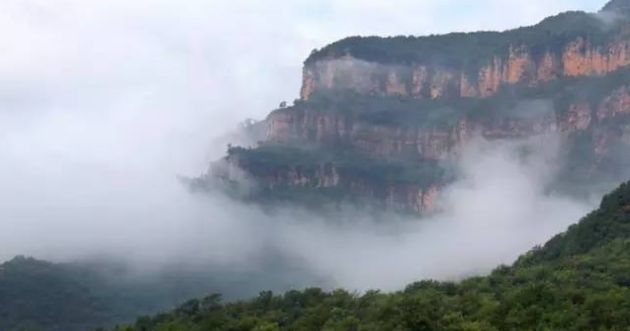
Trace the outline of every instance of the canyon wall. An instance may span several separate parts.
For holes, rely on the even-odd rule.
[[[438,195],[444,183],[438,181],[428,185],[416,183],[378,183],[369,178],[359,176],[346,169],[339,169],[334,163],[324,163],[316,165],[314,169],[296,166],[279,167],[263,175],[259,174],[250,178],[243,177],[241,169],[248,170],[248,165],[241,162],[237,156],[226,158],[230,168],[239,170],[227,172],[222,170],[220,175],[215,171],[215,176],[221,176],[232,181],[239,181],[248,185],[253,181],[260,187],[251,187],[247,189],[257,192],[269,192],[291,188],[294,195],[300,190],[309,191],[319,191],[323,194],[328,194],[332,191],[339,190],[351,195],[357,196],[371,204],[378,204],[371,206],[388,210],[396,210],[426,215],[438,211]],[[337,207],[343,207],[345,203],[357,202],[357,199],[348,199],[340,198],[336,200],[330,200],[328,204],[333,204]]]
[[[607,74],[630,64],[630,43],[624,39],[598,46],[592,45],[587,39],[580,37],[563,46],[561,51],[557,52],[550,51],[537,55],[526,45],[511,45],[505,55],[497,55],[481,61],[483,65],[473,68],[416,63],[404,65],[396,64],[384,64],[358,59],[349,54],[341,57],[325,59],[307,64],[303,71],[303,82],[300,95],[302,99],[308,100],[314,92],[332,90],[351,90],[361,94],[383,95],[433,99],[459,97],[488,97],[494,95],[503,85],[518,84],[537,85],[562,77],[574,77]]]
[[[258,147],[230,154],[225,159],[233,170],[221,174],[230,181],[244,180],[256,186],[255,192],[266,201],[274,195],[281,200],[313,200],[313,192],[329,197],[333,204],[342,202],[338,193],[369,199],[378,207],[424,214],[439,210],[439,193],[452,179],[448,167],[467,143],[477,136],[490,140],[505,140],[557,133],[566,141],[567,180],[592,184],[595,172],[610,173],[630,167],[630,134],[630,13],[628,0],[615,0],[598,13],[569,12],[543,20],[539,25],[502,32],[487,32],[421,37],[350,37],[315,51],[305,62],[300,98],[294,105],[273,111],[265,121],[267,135]]]
[[[530,112],[529,116],[511,116],[496,118],[463,116],[453,125],[448,127],[438,126],[406,127],[365,123],[351,114],[315,111],[307,108],[277,110],[267,117],[267,141],[282,144],[299,142],[298,141],[321,144],[348,144],[361,151],[376,157],[386,157],[395,155],[412,153],[425,158],[434,159],[442,159],[447,157],[476,135],[489,139],[501,139],[520,138],[557,132],[566,133],[591,130],[602,123],[626,114],[630,114],[630,87],[623,86],[614,90],[597,104],[593,105],[585,101],[575,101],[568,104],[565,109],[554,109],[547,101],[521,102],[517,107],[525,108],[522,111],[518,109],[512,111],[518,113]]]

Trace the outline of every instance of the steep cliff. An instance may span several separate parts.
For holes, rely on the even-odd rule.
[[[231,148],[221,167],[214,167],[210,177],[233,183],[247,183],[247,193],[238,196],[257,201],[307,202],[314,205],[338,205],[349,202],[425,214],[439,209],[438,197],[441,188],[454,179],[451,167],[462,149],[473,137],[480,136],[488,140],[507,140],[555,133],[562,138],[568,162],[557,181],[569,185],[614,181],[630,173],[630,99],[630,10],[630,0],[614,0],[597,13],[570,12],[546,19],[538,25],[504,32],[487,32],[424,37],[366,38],[356,37],[345,39],[312,53],[305,63],[301,99],[291,106],[273,111],[264,122],[267,127],[266,137],[257,148]]]
[[[432,160],[402,158],[375,158],[346,146],[331,147],[310,145],[306,150],[303,145],[277,144],[264,144],[256,148],[231,147],[224,161],[213,166],[210,178],[221,178],[224,183],[228,183],[228,190],[243,199],[263,203],[281,202],[290,203],[297,203],[318,209],[322,207],[337,209],[349,204],[358,205],[367,208],[397,210],[423,214],[430,213],[437,210],[437,196],[440,186],[448,180],[448,170]],[[197,185],[205,184],[202,179]]]
[[[305,63],[301,99],[307,99],[318,91],[334,89],[348,89],[362,94],[395,95],[419,98],[472,97],[487,97],[495,94],[504,85],[522,84],[535,85],[559,78],[606,74],[630,64],[629,32],[625,13],[619,10],[626,2],[610,3],[598,14],[575,12],[566,13],[546,19],[537,25],[504,32],[486,32],[423,37],[366,38],[360,37],[347,38],[314,52]]]

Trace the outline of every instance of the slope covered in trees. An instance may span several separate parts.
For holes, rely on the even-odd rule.
[[[169,308],[176,302],[182,302],[187,298],[201,291],[198,284],[183,285],[158,276],[155,280],[140,281],[129,278],[129,272],[123,265],[110,263],[85,263],[57,264],[24,257],[17,257],[0,265],[0,330],[5,331],[23,330],[82,331],[104,326],[110,326],[132,320],[140,314],[145,314]]]
[[[142,266],[136,265],[133,268],[124,263],[116,263],[109,261],[83,261],[71,263],[52,263],[25,257],[18,257],[0,265],[0,331],[36,330],[41,331],[79,331],[92,330],[99,327],[110,327],[135,320],[139,315],[150,314],[173,308],[190,298],[213,291],[223,291],[228,298],[248,297],[259,290],[259,279],[245,273],[235,274],[225,270],[216,270],[210,267],[194,268],[179,265],[142,271]],[[264,284],[275,284],[283,280],[271,271],[266,274],[269,279],[264,280]]]
[[[627,330],[630,323],[630,182],[605,197],[599,208],[542,247],[536,248],[524,255],[513,266],[500,266],[487,277],[477,277],[458,282],[423,281],[409,285],[402,291],[394,293],[382,293],[375,291],[360,294],[339,290],[328,292],[315,288],[276,295],[264,291],[256,298],[246,301],[222,304],[219,295],[212,295],[200,300],[192,300],[170,313],[141,318],[132,326],[118,327],[117,331],[283,330],[525,330]]]

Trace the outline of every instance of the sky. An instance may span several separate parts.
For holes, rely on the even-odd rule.
[[[2,0],[0,4],[0,47],[3,51],[0,67],[4,103],[43,101],[47,98],[67,97],[77,88],[96,94],[109,102],[124,98],[139,99],[141,94],[164,93],[159,89],[167,89],[174,103],[186,105],[186,111],[196,111],[206,120],[235,122],[246,117],[261,118],[282,100],[292,101],[298,95],[302,62],[312,50],[344,37],[354,35],[421,35],[456,31],[501,30],[535,23],[549,15],[572,9],[594,11],[603,5],[603,0],[474,0],[405,0],[383,1],[343,0],[306,1],[197,0],[185,1],[151,0],[123,1],[61,0],[53,2],[42,0]],[[99,112],[98,108],[83,111]]]
[[[241,232],[237,222],[218,222],[212,229],[195,233],[207,212],[178,192],[177,175],[197,176],[225,152],[224,136],[245,118],[262,119],[283,100],[291,101],[297,97],[301,81],[301,63],[312,50],[349,35],[421,35],[454,31],[501,30],[535,23],[547,16],[569,9],[593,11],[604,5],[601,1],[585,0],[437,0],[258,1],[242,0],[216,1],[128,0],[0,0],[0,203],[0,261],[22,253],[51,259],[59,252],[76,256],[88,247],[117,245],[128,254],[165,253],[167,246],[210,238],[236,250],[234,243],[255,239],[256,227]],[[134,252],[128,243],[163,244],[175,237],[179,238],[158,250]],[[226,204],[217,204],[222,220],[253,211],[228,212]],[[577,206],[565,221],[573,221],[585,208]],[[221,238],[225,231],[239,234],[238,238]],[[190,254],[200,247],[190,247],[175,254]],[[330,261],[319,261],[325,270]],[[517,248],[529,247],[529,240]],[[329,228],[319,231],[328,235]],[[400,264],[410,261],[401,257]]]

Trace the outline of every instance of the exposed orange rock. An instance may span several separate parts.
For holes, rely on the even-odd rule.
[[[597,117],[599,121],[608,117],[613,117],[622,114],[630,114],[630,92],[627,87],[622,87],[606,98],[598,108],[597,113]]]
[[[600,48],[596,48],[583,38],[576,39],[576,41],[569,43],[564,52],[562,58],[564,75],[569,76],[579,76],[608,73],[630,64],[630,54],[627,42],[619,42]]]
[[[306,66],[303,70],[302,81],[302,85],[301,89],[300,94],[301,99],[307,100],[314,91],[316,86],[315,78],[315,74],[313,69]]]
[[[580,103],[571,104],[564,118],[561,119],[559,125],[561,131],[574,131],[587,129],[590,126],[592,118],[592,112],[591,108],[589,104],[585,102],[578,102]]]
[[[411,64],[406,66],[372,63],[356,59],[349,55],[335,59],[327,59],[307,66],[304,70],[303,85],[301,91],[301,98],[306,99],[318,89],[350,89],[360,93],[371,94],[412,96],[421,98],[427,95],[432,98],[451,97],[489,97],[496,93],[503,84],[525,83],[534,85],[564,76],[579,76],[605,74],[630,65],[630,42],[620,41],[596,47],[583,38],[579,38],[565,45],[562,52],[554,53],[546,52],[534,60],[530,52],[525,46],[511,46],[507,51],[507,56],[495,56],[487,60],[487,64],[480,67],[475,75],[471,75],[467,72],[439,65]]]
[[[283,111],[281,112],[276,112],[271,114],[266,122],[267,126],[266,140],[273,142],[281,142],[286,140],[290,137],[294,137],[296,136],[294,131],[295,127],[295,118],[294,114],[290,112]]]
[[[453,80],[454,76],[451,72],[447,71],[438,71],[433,77],[430,88],[430,96],[433,100],[447,95],[449,85]]]
[[[411,95],[417,97],[421,97],[428,84],[429,79],[429,75],[428,70],[426,66],[419,66],[414,68],[412,72],[411,91]]]
[[[449,127],[405,127],[373,125],[355,121],[351,115],[342,113],[315,111],[297,108],[283,109],[274,112],[267,118],[268,132],[267,141],[279,143],[294,143],[302,141],[329,144],[341,143],[349,145],[376,158],[386,158],[402,154],[414,153],[428,159],[441,160],[457,155],[473,135],[479,134],[487,139],[499,139],[527,137],[559,131],[569,133],[593,129],[594,140],[593,151],[602,161],[611,151],[609,147],[626,138],[630,144],[630,126],[621,132],[593,128],[594,123],[618,116],[630,114],[630,87],[626,86],[615,90],[594,108],[589,102],[576,101],[568,105],[568,109],[561,110],[561,117],[552,111],[535,116],[496,118],[490,121],[481,119],[475,121],[462,119],[460,122]],[[440,186],[421,187],[417,185],[393,185],[385,188],[374,186],[357,178],[344,176],[334,165],[320,165],[317,171],[305,172],[298,168],[293,168],[283,173],[277,173],[263,180],[271,185],[288,185],[328,188],[339,187],[383,202],[387,208],[414,211],[421,214],[427,214],[440,208],[437,204]]]
[[[558,78],[558,71],[557,67],[558,65],[557,61],[554,56],[550,53],[545,53],[542,59],[538,62],[536,76],[538,82],[546,82]]]
[[[487,97],[492,95],[496,93],[502,81],[503,74],[502,73],[502,62],[500,58],[496,57],[492,60],[491,64],[481,69],[479,73],[479,81],[478,86],[479,96],[483,97]]]
[[[388,95],[407,96],[408,94],[407,86],[402,80],[399,73],[395,70],[391,70],[387,75],[387,81],[385,87],[385,94]]]
[[[528,51],[525,47],[510,47],[509,56],[504,69],[504,74],[503,81],[508,83],[513,84],[521,82],[526,78],[525,74],[529,71],[532,65],[532,61]]]

